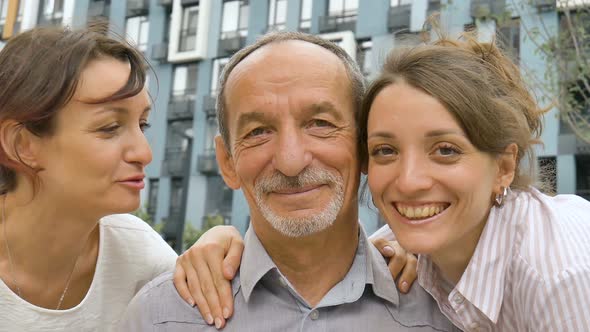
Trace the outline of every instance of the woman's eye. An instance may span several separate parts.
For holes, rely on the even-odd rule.
[[[141,131],[144,132],[150,128],[151,128],[151,124],[146,122],[145,123],[141,123],[140,126]]]
[[[371,155],[376,157],[383,156],[390,156],[394,154],[395,154],[395,150],[392,148],[388,146],[379,146],[372,149],[371,154]]]
[[[115,133],[120,127],[119,125],[114,125],[106,127],[100,129],[101,132],[109,134]]]
[[[454,156],[460,154],[461,152],[459,149],[453,146],[448,146],[444,145],[446,146],[441,146],[436,149],[437,153],[441,156]]]

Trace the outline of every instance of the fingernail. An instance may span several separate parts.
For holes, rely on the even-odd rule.
[[[401,285],[401,288],[403,292],[407,292],[408,290],[408,283],[405,281],[403,281]]]
[[[206,318],[206,320],[209,325],[213,324],[214,321],[212,316],[211,314],[207,314],[205,320]]]
[[[222,322],[221,318],[215,318],[215,325],[217,329],[220,329],[222,324]]]
[[[191,298],[190,298],[187,300],[188,304],[190,304],[193,308],[195,305],[195,301]]]
[[[229,318],[230,312],[229,308],[225,307],[223,309],[223,316],[225,319]]]
[[[394,250],[390,246],[387,246],[383,247],[383,252],[388,255],[392,255],[394,254]]]

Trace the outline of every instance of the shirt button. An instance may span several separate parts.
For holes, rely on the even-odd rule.
[[[313,320],[317,320],[319,317],[319,312],[316,310],[312,310],[310,314],[310,318]]]
[[[453,300],[456,304],[460,304],[463,303],[464,299],[464,297],[458,294],[454,296]]]

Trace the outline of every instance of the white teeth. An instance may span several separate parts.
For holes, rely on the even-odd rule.
[[[402,215],[410,219],[421,219],[430,217],[438,214],[445,210],[447,206],[435,205],[427,206],[415,207],[396,205],[398,212]]]

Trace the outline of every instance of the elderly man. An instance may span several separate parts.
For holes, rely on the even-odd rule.
[[[217,112],[221,136],[216,138],[216,156],[223,178],[230,188],[243,190],[250,208],[251,226],[245,237],[245,248],[239,273],[231,283],[235,299],[234,314],[224,328],[228,331],[449,331],[455,328],[440,312],[434,300],[420,287],[415,287],[406,295],[400,295],[381,255],[369,242],[358,222],[358,191],[360,176],[355,115],[359,107],[363,91],[363,78],[356,65],[341,48],[318,37],[296,33],[275,33],[264,37],[232,57],[223,74]],[[119,327],[125,331],[213,331],[215,327],[209,325],[176,293],[170,273],[160,276],[145,286],[131,303]]]

